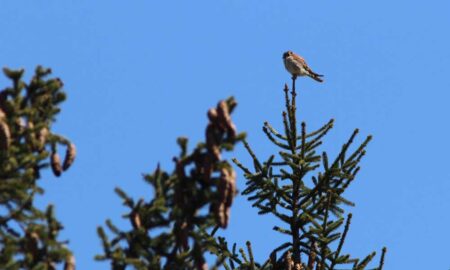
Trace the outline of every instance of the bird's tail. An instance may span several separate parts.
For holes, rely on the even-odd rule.
[[[316,73],[310,72],[309,77],[310,77],[315,80],[319,82],[323,82],[323,80],[324,79],[320,78],[324,76]]]

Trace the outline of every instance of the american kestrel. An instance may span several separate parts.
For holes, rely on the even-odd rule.
[[[285,67],[290,74],[295,78],[298,76],[308,76],[315,80],[319,82],[323,82],[323,78],[322,80],[323,75],[320,75],[312,71],[307,64],[303,58],[291,51],[288,51],[283,54],[283,58]]]

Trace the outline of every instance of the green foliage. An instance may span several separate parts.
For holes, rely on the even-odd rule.
[[[97,256],[97,260],[110,260],[113,270],[120,270],[132,265],[136,269],[208,269],[203,254],[208,252],[216,256],[216,262],[212,269],[224,268],[228,270],[336,270],[348,264],[354,270],[369,270],[367,266],[375,256],[375,251],[362,259],[354,258],[349,254],[343,253],[343,246],[350,227],[351,214],[345,215],[346,207],[355,205],[344,196],[344,192],[355,179],[360,169],[359,164],[371,139],[370,135],[358,145],[353,147],[358,131],[354,131],[335,158],[329,160],[327,152],[317,153],[323,138],[332,129],[334,121],[330,121],[317,130],[308,131],[304,122],[298,125],[296,118],[296,101],[295,77],[291,93],[286,85],[284,90],[286,109],[283,113],[284,133],[278,132],[267,121],[262,128],[269,140],[280,149],[277,156],[272,154],[265,162],[260,161],[243,136],[236,136],[235,129],[227,112],[232,110],[235,104],[233,99],[219,103],[218,107],[207,112],[210,122],[206,130],[206,143],[201,143],[188,155],[187,138],[178,138],[181,151],[179,157],[174,158],[175,168],[171,174],[158,167],[153,174],[145,175],[144,180],[154,188],[154,198],[147,202],[143,199],[136,201],[119,188],[116,192],[130,210],[126,217],[132,225],[131,230],[125,231],[118,229],[109,220],[105,223],[114,236],[110,241],[103,228],[97,229],[104,246],[104,254]],[[220,159],[222,150],[231,150],[241,138],[253,161],[253,169],[249,169],[233,158],[233,162],[242,170],[247,181],[245,190],[241,193],[259,210],[259,214],[272,214],[280,220],[283,226],[275,226],[273,230],[289,236],[291,240],[276,246],[264,263],[255,262],[250,242],[245,249],[237,249],[235,244],[230,248],[225,238],[215,236],[219,227],[226,228],[234,189],[235,174],[229,163]],[[377,269],[381,270],[384,265],[385,247]],[[209,212],[200,211],[209,205]]]
[[[175,164],[172,172],[165,171],[158,165],[156,170],[151,174],[144,175],[145,182],[152,186],[154,191],[154,196],[151,200],[140,199],[136,201],[119,188],[114,191],[122,198],[124,206],[129,207],[129,212],[125,216],[133,227],[129,230],[122,230],[116,227],[108,220],[105,224],[114,237],[110,240],[102,227],[98,228],[98,232],[103,244],[104,254],[96,256],[96,260],[110,260],[112,269],[117,270],[126,269],[128,265],[136,269],[207,269],[207,265],[203,254],[207,251],[215,253],[220,249],[219,244],[212,234],[207,233],[211,228],[215,232],[219,227],[226,228],[229,219],[231,203],[236,192],[235,183],[235,173],[228,161],[221,158],[221,151],[231,151],[236,144],[244,138],[246,134],[237,134],[236,129],[229,116],[237,104],[232,97],[208,111],[209,122],[206,128],[206,141],[199,143],[193,151],[188,153],[188,140],[180,137],[177,141],[181,149],[179,156],[172,158]],[[215,267],[221,265],[223,258],[219,257]]]
[[[330,121],[317,130],[309,131],[303,121],[299,126],[296,117],[296,78],[293,78],[292,92],[285,85],[285,109],[283,113],[283,132],[279,132],[268,123],[264,123],[263,131],[271,142],[280,149],[277,155],[272,155],[262,162],[245,140],[245,133],[238,134],[230,116],[237,104],[233,98],[222,101],[208,112],[209,121],[205,133],[206,139],[189,152],[188,139],[182,137],[176,140],[181,150],[179,155],[173,158],[174,166],[171,172],[164,170],[158,165],[153,173],[144,175],[144,181],[153,188],[154,198],[135,200],[119,187],[114,190],[129,210],[125,217],[132,227],[127,230],[116,227],[110,220],[106,221],[107,233],[103,227],[97,228],[103,247],[103,254],[96,256],[96,260],[108,260],[114,270],[136,269],[167,270],[209,269],[204,254],[211,253],[217,257],[212,269],[241,270],[336,270],[350,267],[354,270],[367,270],[375,255],[375,251],[360,260],[342,252],[350,226],[352,214],[346,214],[346,209],[354,204],[344,196],[344,192],[355,179],[360,169],[359,164],[364,156],[371,135],[353,147],[358,131],[354,131],[335,158],[329,160],[327,152],[318,153],[322,140],[333,127],[334,121]],[[55,218],[53,206],[49,205],[44,211],[33,206],[35,194],[43,194],[44,190],[39,185],[40,171],[49,166],[57,177],[68,169],[74,161],[76,153],[75,146],[67,139],[51,131],[51,126],[60,110],[59,105],[65,98],[60,79],[47,79],[51,71],[38,66],[30,82],[26,83],[22,80],[23,70],[4,69],[4,73],[12,82],[12,86],[0,91],[0,269],[13,270],[19,269],[48,270],[56,269],[58,264],[64,263],[64,270],[75,270],[74,258],[66,246],[66,242],[57,239],[63,225]],[[247,183],[243,193],[261,215],[270,214],[278,218],[282,225],[273,227],[274,231],[289,236],[290,240],[275,247],[263,264],[255,261],[250,242],[246,242],[247,248],[237,250],[235,243],[230,249],[225,238],[214,235],[220,228],[225,229],[228,225],[233,198],[236,194],[236,174],[230,163],[222,158],[223,151],[232,151],[241,140],[253,160],[253,169],[248,168],[235,159],[232,160],[244,173]],[[386,248],[383,248],[377,270],[383,269]],[[58,152],[60,145],[67,149],[62,163]]]
[[[275,155],[270,156],[265,162],[261,162],[256,156],[248,143],[244,141],[245,146],[253,161],[253,170],[242,165],[238,160],[234,159],[235,164],[241,168],[247,181],[246,188],[242,194],[247,196],[249,201],[253,202],[253,206],[259,209],[259,214],[271,214],[278,218],[285,226],[272,228],[278,232],[290,236],[291,240],[276,247],[267,261],[261,266],[256,266],[233,268],[230,269],[294,269],[321,270],[336,269],[337,266],[351,264],[354,270],[366,269],[376,253],[372,253],[361,260],[352,257],[348,254],[342,254],[342,249],[350,226],[351,214],[347,215],[346,222],[343,216],[345,212],[344,206],[354,206],[351,202],[343,196],[344,192],[354,180],[360,169],[359,164],[372,137],[369,136],[353,150],[350,150],[358,131],[354,131],[337,156],[330,161],[326,152],[318,154],[318,148],[322,143],[322,139],[333,126],[333,119],[316,131],[308,131],[303,121],[299,129],[296,117],[296,101],[295,78],[293,78],[293,86],[290,95],[287,84],[284,89],[286,109],[283,113],[284,133],[277,132],[268,122],[264,123],[263,131],[271,142],[280,148],[277,160]],[[377,269],[382,269],[386,249],[383,249],[382,258]],[[279,252],[283,253],[278,260],[276,256]]]
[[[44,211],[34,207],[33,202],[36,194],[43,194],[44,190],[39,185],[40,171],[50,165],[54,172],[58,176],[73,163],[75,156],[75,147],[69,140],[51,132],[51,126],[60,110],[59,105],[66,97],[62,89],[63,83],[57,78],[47,78],[52,71],[38,66],[29,84],[22,80],[24,71],[4,69],[4,73],[12,82],[12,86],[0,91],[0,240],[0,269],[56,269],[57,264],[65,262],[65,270],[74,269],[74,259],[64,242],[58,240],[58,235],[63,226],[55,219],[53,206],[49,205]],[[62,166],[56,149],[58,145],[63,145],[68,149]]]

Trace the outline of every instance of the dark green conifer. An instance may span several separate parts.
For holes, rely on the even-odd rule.
[[[362,259],[354,258],[349,254],[344,253],[343,246],[350,227],[351,214],[345,215],[345,206],[355,205],[344,197],[344,192],[354,180],[360,169],[359,164],[366,152],[366,147],[371,139],[370,135],[356,147],[352,147],[358,133],[356,129],[335,158],[329,159],[326,152],[318,153],[324,137],[333,126],[334,119],[315,131],[309,131],[305,123],[298,124],[296,113],[296,94],[295,84],[296,80],[294,76],[291,92],[285,84],[285,110],[282,115],[283,121],[283,132],[278,132],[268,122],[264,123],[263,130],[269,140],[281,150],[275,155],[271,155],[265,162],[261,162],[248,143],[244,141],[245,147],[253,160],[253,170],[246,167],[237,160],[233,160],[236,165],[241,168],[247,181],[246,188],[242,193],[259,209],[259,214],[271,214],[278,218],[283,225],[273,227],[275,231],[289,236],[290,240],[275,247],[269,259],[264,264],[257,264],[244,258],[244,264],[235,256],[230,258],[230,264],[240,264],[239,268],[232,266],[226,269],[237,269],[330,270],[345,269],[361,270],[366,268],[375,255],[375,251]],[[386,249],[384,247],[379,265],[376,269],[382,269]]]
[[[98,228],[104,251],[97,259],[110,261],[111,269],[168,270],[208,269],[204,253],[212,253],[217,257],[211,269],[244,270],[336,270],[340,269],[369,270],[368,265],[375,256],[374,252],[359,260],[344,252],[344,243],[350,227],[351,214],[345,215],[348,206],[354,205],[343,195],[360,170],[359,164],[372,137],[367,137],[357,147],[352,146],[359,131],[354,131],[335,158],[329,159],[326,152],[318,153],[323,138],[333,126],[333,119],[316,131],[309,131],[304,121],[299,124],[296,118],[296,78],[293,78],[292,89],[284,88],[286,109],[283,113],[283,132],[278,132],[268,122],[264,123],[263,130],[269,140],[281,150],[262,163],[247,142],[243,133],[238,134],[230,116],[236,105],[234,98],[227,99],[208,111],[209,122],[206,128],[205,139],[189,152],[187,138],[179,138],[180,154],[173,158],[174,167],[171,172],[164,170],[158,165],[154,172],[143,177],[154,190],[154,198],[134,200],[121,189],[116,187],[116,192],[129,210],[125,217],[130,222],[131,230],[118,229],[109,219],[106,223],[111,235]],[[38,67],[29,84],[22,80],[23,70],[3,70],[13,85],[0,92],[0,269],[56,269],[58,264],[64,264],[64,270],[75,270],[74,257],[66,246],[67,242],[57,239],[62,226],[54,216],[53,205],[43,211],[33,206],[34,196],[45,192],[39,184],[41,170],[50,166],[55,175],[59,176],[72,165],[76,154],[75,146],[67,139],[51,131],[51,126],[60,110],[59,105],[65,98],[60,79],[46,79],[51,70]],[[227,227],[233,198],[236,194],[236,174],[230,163],[222,158],[222,152],[232,150],[241,140],[253,160],[253,168],[249,169],[234,158],[234,163],[242,170],[247,181],[243,193],[262,214],[272,214],[283,224],[272,229],[289,236],[290,240],[275,247],[264,263],[255,262],[250,242],[246,242],[247,248],[236,250],[236,243],[229,249],[226,239],[215,236],[218,229]],[[386,249],[383,247],[380,261],[375,269],[382,270]],[[62,145],[67,150],[62,161],[57,150]]]
[[[229,116],[235,105],[234,99],[227,100],[208,112],[210,122],[206,130],[206,143],[201,143],[188,155],[187,139],[181,138],[177,141],[181,148],[181,155],[174,159],[175,165],[171,174],[158,167],[154,173],[145,176],[144,180],[154,187],[154,198],[148,201],[141,199],[136,202],[120,189],[115,190],[130,210],[126,217],[132,225],[131,230],[121,230],[108,221],[107,225],[114,237],[110,240],[102,228],[97,229],[104,245],[104,255],[97,256],[97,260],[109,260],[113,270],[122,270],[129,266],[139,269],[208,269],[203,253],[208,252],[216,256],[216,262],[212,269],[241,270],[336,270],[340,269],[369,270],[368,265],[375,256],[374,252],[359,260],[344,252],[344,243],[350,227],[351,213],[345,216],[346,208],[354,204],[344,197],[344,192],[354,180],[360,168],[359,164],[364,155],[371,136],[366,137],[358,146],[352,147],[359,130],[354,131],[337,156],[330,161],[326,152],[318,153],[323,138],[333,126],[333,119],[316,131],[309,131],[304,122],[298,124],[296,117],[296,100],[295,77],[291,91],[284,87],[286,110],[282,113],[284,132],[278,132],[267,121],[262,128],[269,140],[280,149],[277,155],[272,155],[262,163],[245,140],[244,145],[253,160],[253,171],[234,159],[234,163],[242,170],[247,181],[245,190],[241,193],[259,210],[259,214],[271,214],[278,218],[283,225],[273,227],[275,231],[289,236],[290,240],[275,247],[264,264],[256,262],[249,241],[246,249],[236,249],[236,243],[230,249],[226,240],[215,235],[219,228],[226,228],[232,199],[235,191],[235,173],[228,162],[221,160],[220,153],[223,149],[231,150],[237,142],[244,139],[244,135],[238,136]],[[381,259],[376,270],[383,269],[385,251],[383,247]],[[209,205],[209,212],[199,211]]]
[[[64,263],[64,270],[75,270],[74,258],[66,245],[68,241],[59,241],[58,235],[63,225],[55,218],[53,206],[49,205],[44,211],[33,206],[35,195],[44,193],[43,189],[39,184],[41,170],[51,166],[55,175],[59,176],[63,171],[68,169],[75,159],[75,146],[67,139],[51,131],[51,126],[60,110],[59,105],[67,98],[62,90],[63,83],[57,78],[47,78],[52,71],[38,66],[30,82],[26,84],[22,79],[24,70],[17,70],[3,69],[4,73],[12,82],[12,86],[0,91],[0,240],[0,269],[12,270],[19,269],[47,270],[56,269],[58,264]],[[56,150],[60,146],[67,148],[63,166]]]
[[[109,260],[111,264],[111,269],[118,270],[128,269],[128,265],[140,270],[177,269],[181,270],[196,269],[209,269],[204,256],[205,251],[216,251],[217,245],[213,236],[208,233],[211,229],[226,228],[228,223],[232,201],[236,193],[235,180],[235,173],[228,161],[222,159],[221,154],[224,150],[232,150],[236,144],[244,138],[245,134],[238,134],[230,116],[236,104],[233,98],[229,98],[208,111],[209,122],[206,128],[206,136],[205,141],[198,144],[192,152],[188,151],[188,140],[180,137],[177,142],[182,150],[179,156],[173,158],[175,168],[170,172],[164,170],[158,165],[154,172],[144,176],[144,180],[153,187],[154,193],[153,198],[148,200],[144,199],[135,200],[131,198],[120,188],[116,188],[116,192],[123,200],[124,205],[129,208],[129,212],[124,216],[131,224],[131,230],[122,230],[113,225],[111,221],[107,220],[106,225],[113,235],[110,240],[103,228],[97,228],[103,244],[104,254],[96,256],[97,260]],[[220,265],[224,258],[217,258],[216,266]]]

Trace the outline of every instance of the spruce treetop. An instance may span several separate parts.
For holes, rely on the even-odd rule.
[[[359,164],[366,152],[366,148],[372,137],[368,135],[357,147],[352,147],[358,133],[358,128],[353,132],[336,157],[330,159],[325,151],[319,154],[319,148],[322,144],[323,139],[332,128],[334,123],[333,118],[317,130],[309,131],[305,122],[298,123],[296,100],[297,96],[296,85],[297,76],[293,74],[291,91],[286,84],[284,90],[285,109],[282,114],[283,124],[283,131],[279,132],[268,122],[264,123],[263,130],[270,142],[277,146],[280,150],[276,155],[272,155],[263,162],[258,158],[248,142],[244,140],[244,145],[253,160],[253,169],[247,168],[236,159],[232,160],[244,172],[244,176],[247,180],[245,189],[242,193],[262,215],[267,214],[274,215],[283,225],[272,228],[277,232],[289,236],[291,240],[275,247],[268,260],[262,264],[254,263],[252,267],[247,269],[277,269],[336,270],[349,265],[355,270],[369,269],[368,265],[375,256],[374,252],[361,259],[353,257],[349,254],[344,253],[343,246],[350,227],[352,214],[346,214],[346,206],[355,206],[352,202],[344,197],[344,192],[355,179],[360,169]],[[382,270],[386,249],[383,248],[381,258],[377,269]]]

